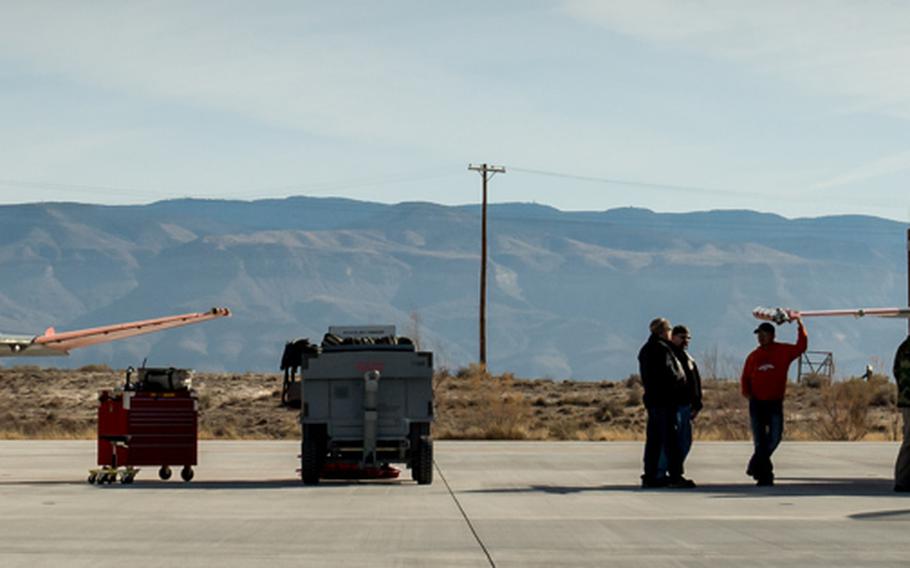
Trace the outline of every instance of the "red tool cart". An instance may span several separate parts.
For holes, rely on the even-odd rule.
[[[197,397],[190,387],[191,371],[171,368],[139,368],[137,382],[131,383],[132,368],[127,371],[126,382],[122,388],[102,391],[99,397],[97,453],[97,469],[90,470],[88,483],[109,484],[119,479],[124,484],[132,483],[141,466],[159,466],[159,477],[165,481],[172,476],[171,466],[182,466],[181,478],[188,482],[195,476],[192,467],[197,464],[197,438],[198,404]]]

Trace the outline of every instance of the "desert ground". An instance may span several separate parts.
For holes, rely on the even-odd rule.
[[[509,374],[491,375],[473,367],[454,372],[438,371],[435,378],[436,421],[433,435],[438,439],[585,440],[642,440],[645,420],[640,379],[635,375],[622,380],[590,382],[516,378]],[[0,369],[0,439],[92,439],[95,435],[95,418],[98,392],[123,383],[124,371],[93,365],[77,369],[59,369],[22,365]],[[896,387],[883,376],[874,376],[869,380],[853,379],[830,382],[816,376],[787,388],[785,440],[897,440],[900,418],[895,409]],[[298,412],[280,406],[281,375],[277,373],[197,373],[192,380],[200,402],[200,436],[205,439],[299,439]],[[693,423],[697,440],[746,440],[749,436],[747,407],[736,380],[708,379],[703,382],[705,408]]]

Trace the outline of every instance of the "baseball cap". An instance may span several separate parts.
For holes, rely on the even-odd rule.
[[[756,334],[762,331],[774,334],[776,330],[772,324],[768,322],[762,322],[754,331]]]
[[[675,336],[678,335],[682,335],[688,338],[691,338],[691,334],[687,326],[683,325],[675,325],[672,330],[671,335]]]

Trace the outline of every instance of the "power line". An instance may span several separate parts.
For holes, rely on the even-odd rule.
[[[16,189],[29,189],[48,190],[67,193],[90,193],[120,195],[127,195],[143,197],[160,197],[162,192],[158,191],[155,192],[134,188],[76,184],[67,184],[51,182],[42,182],[22,180],[0,179],[0,186]]]
[[[429,171],[426,170],[344,180],[313,182],[229,192],[201,192],[174,190],[170,191],[153,189],[149,190],[132,187],[60,183],[10,179],[0,179],[0,186],[12,189],[44,190],[67,193],[88,193],[94,195],[107,195],[141,197],[147,197],[157,199],[198,198],[208,199],[233,198],[266,199],[277,194],[284,196],[287,192],[326,191],[339,191],[358,188],[448,178],[460,175],[454,172],[437,169]]]
[[[64,193],[87,193],[97,195],[132,196],[150,198],[156,200],[188,198],[209,199],[245,199],[254,200],[286,197],[295,192],[340,192],[348,189],[449,178],[459,175],[457,171],[447,168],[435,168],[377,176],[328,181],[311,182],[229,192],[197,192],[174,190],[141,189],[136,187],[62,183],[12,179],[0,179],[0,186],[17,191],[24,189],[31,190],[45,190]],[[819,198],[809,199],[777,194],[741,191],[692,185],[670,184],[648,181],[595,176],[510,166],[510,171],[527,174],[609,185],[635,187],[646,189],[704,194],[714,196],[759,198],[763,200],[778,199],[794,202],[818,202]],[[884,204],[863,199],[861,205],[894,208],[895,202]],[[35,201],[47,201],[47,199],[35,196]],[[841,203],[858,204],[850,201],[834,200]],[[833,201],[829,198],[825,198],[829,204]]]
[[[776,199],[792,202],[815,203],[822,201],[846,204],[894,208],[895,202],[885,203],[869,201],[865,199],[855,201],[843,200],[831,200],[828,196],[802,197],[792,195],[793,191],[777,193],[748,191],[728,188],[722,188],[687,185],[671,184],[656,182],[593,176],[509,166],[511,171],[535,175],[589,182],[594,183],[625,186],[666,191],[677,191],[707,195],[730,197],[747,197],[765,200]]]
[[[647,188],[651,189],[676,190],[716,195],[727,195],[731,194],[767,197],[767,194],[752,192],[744,192],[727,189],[711,188],[697,186],[669,184],[664,183],[612,178],[583,175],[509,166],[510,171],[553,177],[591,182]]]
[[[683,217],[697,215],[708,216],[725,210],[666,213],[650,212],[653,216],[632,219],[612,217],[607,211],[563,211],[555,209],[558,213],[553,216],[544,217],[521,214],[502,213],[498,208],[509,204],[493,204],[488,206],[488,218],[503,224],[518,222],[539,222],[543,219],[550,223],[565,226],[591,226],[608,227],[631,226],[643,230],[670,230],[687,233],[714,229],[734,233],[754,233],[756,229],[769,229],[775,237],[796,236],[813,236],[820,230],[836,230],[812,224],[820,218],[789,219],[782,217],[778,220],[741,219],[727,220],[702,218],[695,221],[686,222]],[[863,216],[898,225],[895,229],[874,229],[854,223],[838,222],[837,231],[850,230],[861,231],[861,236],[893,235],[895,231],[903,231],[904,224],[895,220],[871,216]],[[329,211],[349,211],[349,207],[325,202],[313,202],[308,208]],[[455,211],[463,211],[478,205],[442,205]],[[846,241],[855,241],[848,232],[840,238]],[[0,210],[10,207],[16,207],[20,205],[0,205]],[[124,205],[124,207],[141,207],[144,205]],[[397,204],[383,204],[394,208]]]
[[[252,193],[282,193],[290,191],[333,191],[399,183],[406,183],[436,179],[441,179],[454,177],[461,174],[437,169],[429,172],[423,171],[418,171],[411,173],[391,174],[379,177],[356,178],[348,180],[321,182],[315,182],[307,184],[296,184],[262,189],[249,192],[243,192],[242,195],[248,195]],[[222,192],[217,195],[229,197],[242,193]]]

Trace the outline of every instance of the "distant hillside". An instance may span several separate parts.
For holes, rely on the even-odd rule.
[[[347,200],[298,197],[254,202],[179,200],[125,207],[55,203],[0,207],[0,331],[39,332],[51,324],[62,330],[226,305],[235,313],[231,319],[77,351],[67,360],[42,360],[42,365],[105,363],[118,367],[148,361],[211,370],[252,371],[276,369],[284,341],[297,337],[320,338],[329,324],[395,323],[402,334],[418,335],[423,347],[436,351],[440,365],[461,366],[476,358],[480,219],[478,206],[448,207],[428,203],[378,204]],[[647,322],[658,314],[689,325],[694,332],[693,353],[707,356],[702,363],[730,375],[754,343],[752,307],[783,305],[806,308],[900,305],[906,303],[905,226],[874,217],[847,216],[792,220],[746,210],[667,214],[632,208],[595,212],[565,212],[533,204],[504,204],[491,207],[489,358],[493,372],[512,371],[523,376],[584,379],[621,378],[636,370],[636,354],[647,333]],[[838,319],[810,322],[811,348],[833,351],[842,373],[859,373],[870,359],[886,366],[906,329],[904,321]],[[779,333],[787,341],[794,333],[788,326]],[[28,360],[4,359],[6,366]]]

